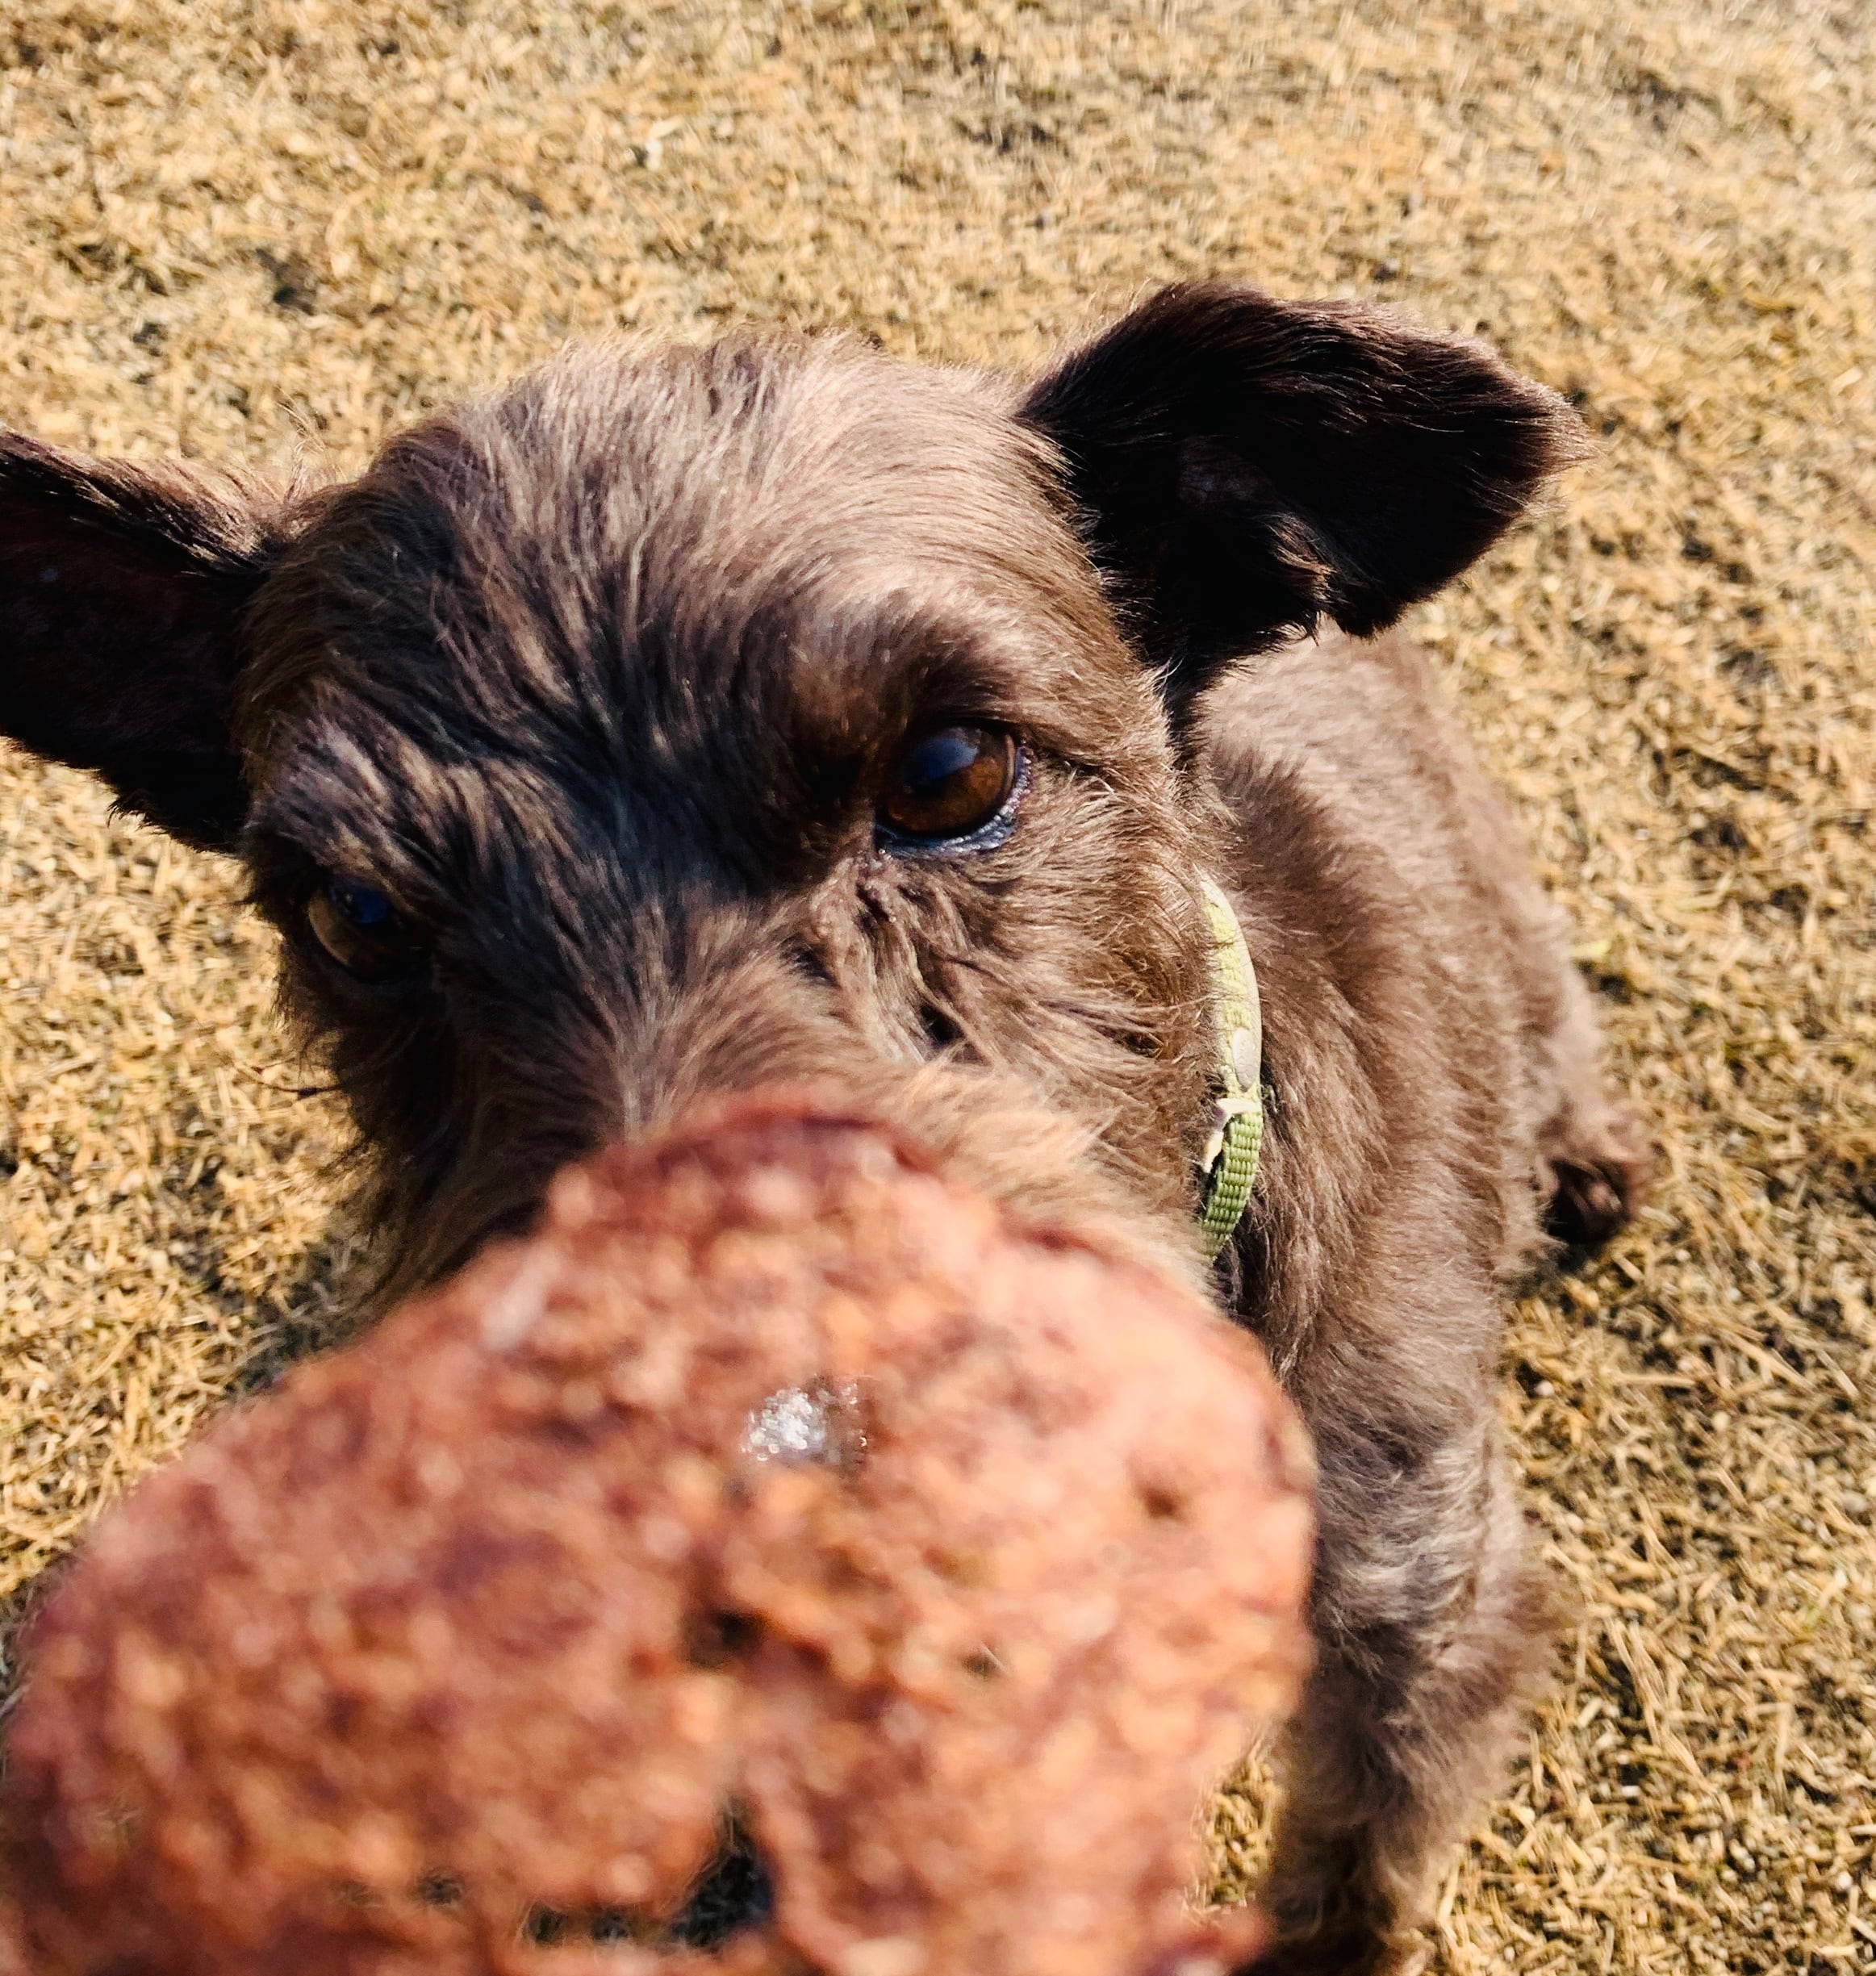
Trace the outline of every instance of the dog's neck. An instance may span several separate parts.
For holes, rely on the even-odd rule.
[[[1255,970],[1235,911],[1222,888],[1208,876],[1201,880],[1211,934],[1214,1019],[1218,1034],[1218,1093],[1214,1100],[1213,1126],[1200,1163],[1207,1177],[1201,1208],[1201,1224],[1207,1259],[1215,1258],[1235,1234],[1255,1189],[1264,1124],[1261,1092],[1261,1016]]]

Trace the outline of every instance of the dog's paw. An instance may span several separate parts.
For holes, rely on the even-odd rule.
[[[1375,1890],[1357,1845],[1347,1835],[1329,1840],[1309,1869],[1276,1873],[1271,1884],[1256,1897],[1273,1923],[1273,1940],[1255,1966],[1255,1976],[1418,1976],[1430,1953],[1425,1936],[1406,1920],[1406,1909]]]
[[[1418,1933],[1406,1937],[1350,1929],[1279,1938],[1254,1963],[1239,1972],[1237,1976],[1421,1976],[1431,1960],[1431,1946]]]
[[[1613,1107],[1594,1144],[1577,1143],[1547,1150],[1543,1166],[1548,1191],[1544,1212],[1545,1231],[1564,1249],[1581,1253],[1602,1246],[1634,1216],[1645,1197],[1652,1164],[1652,1151],[1639,1119],[1625,1106]]]

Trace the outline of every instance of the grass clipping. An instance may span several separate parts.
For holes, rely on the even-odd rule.
[[[730,319],[858,325],[908,353],[1019,364],[1156,280],[1218,269],[1289,293],[1377,295],[1435,324],[1481,332],[1577,401],[1603,449],[1553,506],[1419,620],[1579,931],[1627,1080],[1664,1147],[1657,1203],[1608,1259],[1521,1304],[1507,1345],[1506,1410],[1544,1550],[1576,1606],[1524,1761],[1442,1891],[1436,1936],[1445,1970],[1841,1971],[1876,1967],[1875,1622],[1876,847],[1869,824],[1876,764],[1876,22],[1811,0],[1246,6],[1029,4],[355,5],[340,0],[35,0],[0,28],[0,420],[100,451],[278,462],[299,448],[353,466],[388,426],[588,332],[626,323],[696,337]],[[180,1444],[209,1411],[342,1324],[353,1243],[328,1177],[341,1128],[269,1021],[269,946],[224,867],[119,821],[84,777],[0,761],[0,1594],[16,1609],[105,1500]],[[1215,1825],[1220,1888],[1240,1886],[1266,1830],[1267,1794],[1253,1775],[1221,1800]]]

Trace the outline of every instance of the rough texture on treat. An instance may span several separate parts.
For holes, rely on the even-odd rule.
[[[718,1965],[867,1976],[1131,1972],[1235,1961],[1251,1938],[1185,1908],[1201,1793],[1294,1698],[1303,1669],[1311,1465],[1299,1428],[1256,1349],[1185,1289],[957,1192],[879,1125],[787,1095],[755,1098],[562,1176],[541,1227],[224,1422],[110,1519],[36,1626],[5,1795],[10,1872],[35,1967],[196,1976],[240,1971],[479,1970],[526,1966],[560,1943],[610,1938],[604,1968],[681,1970],[716,1932]],[[755,1897],[712,1924],[698,1890],[733,1817]]]

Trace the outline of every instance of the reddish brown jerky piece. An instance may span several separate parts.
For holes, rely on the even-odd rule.
[[[1242,1936],[1209,1934],[1181,1909],[1202,1791],[1297,1691],[1311,1519],[1301,1431],[1256,1351],[1189,1292],[1047,1231],[1022,1231],[934,1175],[880,1126],[776,1098],[743,1102],[648,1145],[612,1151],[562,1177],[543,1226],[224,1421],[106,1522],[36,1627],[5,1793],[11,1880],[36,1970],[165,1976],[595,1968],[830,1971],[830,1976],[1114,1976],[1220,1962]],[[736,1805],[773,1880],[774,1907],[710,1955],[659,1940]],[[611,1911],[620,1947],[552,1954],[523,1939],[524,1915]]]

